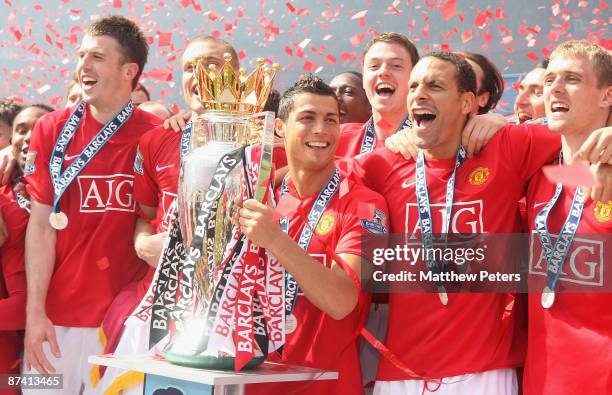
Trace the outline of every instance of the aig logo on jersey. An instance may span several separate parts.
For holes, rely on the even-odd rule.
[[[456,202],[453,205],[451,216],[449,223],[450,229],[444,229],[446,221],[445,203],[439,203],[431,204],[431,209],[432,221],[434,225],[434,233],[451,233],[456,234],[458,239],[462,233],[471,239],[480,233],[484,233],[483,218],[482,220],[483,203],[481,199],[476,201]],[[408,203],[406,206],[406,226],[405,233],[409,235],[409,239],[416,239],[420,244],[419,232],[419,218],[418,207],[416,203]],[[449,245],[453,243],[449,242]]]
[[[135,212],[135,202],[133,196],[134,175],[118,174],[115,175],[91,176],[80,176],[77,178],[80,191],[80,212],[87,212],[123,211],[130,212]]]
[[[603,286],[604,270],[604,249],[602,240],[592,240],[582,237],[575,237],[562,270],[560,278],[560,281],[593,286]],[[540,241],[535,231],[530,238],[529,267],[529,275],[537,275],[546,276],[547,268],[547,264],[543,254]],[[559,236],[551,235],[551,242],[554,244]]]

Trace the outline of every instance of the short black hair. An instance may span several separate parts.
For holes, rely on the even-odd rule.
[[[452,64],[454,65],[456,71],[455,76],[457,83],[459,92],[471,92],[476,94],[476,76],[470,64],[466,60],[455,54],[443,51],[432,51],[421,58],[433,57]]]
[[[262,111],[271,111],[276,115],[278,112],[279,107],[281,98],[281,95],[279,91],[275,89],[272,89],[268,97],[264,107]]]
[[[43,110],[47,112],[51,112],[55,111],[55,109],[49,105],[42,103],[33,103],[35,104],[28,105],[23,108],[22,111],[28,108],[38,108]]]
[[[0,121],[4,122],[10,127],[12,127],[13,121],[16,116],[23,108],[23,106],[10,99],[2,99],[0,102]]]
[[[118,15],[113,15],[99,20],[90,25],[87,31],[87,35],[94,37],[103,36],[108,36],[114,38],[119,44],[123,57],[124,63],[136,63],[139,69],[132,82],[132,89],[136,87],[141,74],[147,61],[149,46],[147,41],[143,33],[136,23],[129,19]]]
[[[333,78],[335,78],[341,75],[346,74],[350,74],[360,79],[361,80],[363,80],[363,74],[359,72],[351,70],[347,71],[345,71],[338,74]]]
[[[481,54],[469,52],[462,52],[460,54],[477,64],[482,69],[484,77],[482,85],[479,91],[476,92],[477,96],[489,91],[489,98],[487,102],[483,107],[479,107],[478,114],[486,114],[493,108],[496,106],[502,95],[504,90],[504,80],[496,66],[486,57]]]
[[[298,80],[295,84],[285,91],[281,98],[277,115],[281,120],[286,121],[290,113],[293,109],[294,100],[295,96],[305,93],[315,94],[321,96],[328,96],[333,98],[337,106],[338,106],[337,96],[332,88],[321,79],[310,74],[305,77],[305,78]]]

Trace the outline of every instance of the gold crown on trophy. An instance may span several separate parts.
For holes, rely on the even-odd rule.
[[[220,71],[215,64],[206,65],[203,57],[196,58],[193,62],[194,70],[200,94],[200,101],[206,111],[215,111],[232,112],[244,114],[252,114],[262,111],[271,91],[276,72],[280,69],[280,65],[276,63],[269,67],[264,67],[264,58],[258,58],[255,70],[249,76],[243,67],[237,75],[231,64],[232,57],[230,53],[224,53],[225,62]]]

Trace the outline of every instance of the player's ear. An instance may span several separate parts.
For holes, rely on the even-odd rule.
[[[134,63],[126,63],[122,66],[124,66],[124,75],[127,80],[133,81],[133,80],[136,76],[138,72],[139,68],[138,64]]]
[[[475,101],[476,99],[474,93],[470,92],[463,92],[460,97],[460,106],[462,114],[470,114],[474,106]]]
[[[605,89],[603,89],[602,95],[602,99],[601,104],[603,108],[608,108],[609,110],[612,105],[612,84]]]
[[[275,121],[275,129],[279,137],[284,138],[285,136],[285,124],[281,118],[276,118]]]

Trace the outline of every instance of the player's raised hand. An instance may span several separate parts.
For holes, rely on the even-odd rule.
[[[588,161],[592,163],[603,163],[612,164],[612,127],[605,127],[593,131],[579,149],[574,155],[574,159],[580,159]]]
[[[0,150],[0,176],[2,185],[6,185],[10,180],[15,163],[15,159],[13,153],[12,147],[10,145]]]
[[[493,113],[470,116],[462,134],[462,144],[466,150],[468,157],[471,157],[478,154],[482,149],[498,131],[507,125],[507,121],[505,117],[499,114]]]
[[[248,199],[242,203],[242,207],[238,210],[238,221],[242,232],[254,243],[263,248],[269,249],[277,242],[282,239],[284,234],[281,229],[277,221],[274,220],[274,209],[253,199]]]
[[[164,120],[163,127],[166,129],[171,129],[177,132],[182,132],[192,115],[191,111],[187,111],[179,110],[179,112]]]
[[[411,159],[416,160],[418,152],[418,148],[415,140],[414,133],[411,128],[406,128],[401,130],[394,134],[388,137],[385,141],[385,146],[390,150],[395,153],[400,153],[405,159],[409,160]]]

